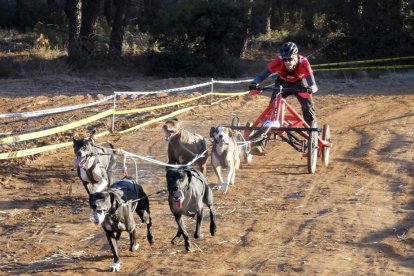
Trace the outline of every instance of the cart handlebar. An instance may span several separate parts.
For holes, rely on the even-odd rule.
[[[282,91],[287,91],[297,93],[308,93],[308,91],[306,87],[296,88],[290,88],[282,87],[281,85],[278,87],[273,86],[269,87],[257,87],[257,90],[260,91],[276,91],[280,93],[282,93]]]

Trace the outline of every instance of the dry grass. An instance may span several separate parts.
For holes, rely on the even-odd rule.
[[[31,56],[38,59],[48,60],[52,60],[64,57],[68,56],[67,55],[67,51],[63,51],[59,49],[49,49],[45,47],[40,47],[36,48],[32,48],[29,52],[30,56]]]
[[[58,50],[50,50],[43,48],[33,48],[27,51],[15,52],[0,52],[0,77],[27,77],[28,75],[47,74],[56,74],[68,72],[70,69],[66,64],[64,60],[66,53]]]

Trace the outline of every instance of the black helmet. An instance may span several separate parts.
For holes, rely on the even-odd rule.
[[[284,58],[289,58],[298,53],[298,48],[296,44],[292,42],[285,42],[281,47],[280,52],[280,57],[281,55],[282,59]]]

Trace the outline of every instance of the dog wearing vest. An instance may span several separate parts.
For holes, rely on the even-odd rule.
[[[208,156],[206,149],[206,141],[202,136],[198,134],[192,133],[184,129],[178,119],[174,118],[165,122],[162,128],[164,132],[166,141],[168,141],[168,164],[186,164],[190,162],[198,155],[205,154],[194,163],[198,165],[200,171],[206,176],[206,164]]]
[[[211,163],[213,167],[215,173],[218,179],[218,185],[221,186],[221,190],[223,193],[227,193],[229,185],[233,185],[235,182],[235,178],[236,170],[238,170],[240,165],[240,152],[235,138],[234,132],[229,128],[220,126],[218,127],[211,127],[210,132],[210,137],[213,138],[213,144],[211,152]],[[224,181],[221,175],[221,168],[227,168],[228,170],[226,181]]]
[[[93,193],[102,191],[110,185],[111,179],[112,171],[116,165],[115,152],[113,145],[111,143],[109,148],[96,145],[94,137],[94,132],[92,132],[89,138],[85,138],[77,139],[73,136],[73,145],[76,158],[74,162],[78,175],[82,182],[89,196]]]
[[[90,195],[90,206],[95,214],[93,216],[95,225],[101,225],[104,230],[112,252],[113,254],[114,262],[109,269],[113,272],[119,271],[121,267],[121,261],[118,246],[119,240],[122,232],[125,231],[129,233],[130,243],[129,251],[134,252],[140,247],[137,242],[136,223],[133,214],[137,213],[143,223],[147,224],[147,239],[150,244],[154,244],[154,239],[152,231],[152,220],[150,215],[149,200],[141,185],[128,178],[125,178],[114,183],[108,188],[100,192],[96,192]]]

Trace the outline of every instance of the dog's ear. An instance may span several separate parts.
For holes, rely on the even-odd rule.
[[[72,139],[74,146],[77,140],[78,135],[75,133],[73,133],[72,135]]]
[[[192,170],[194,169],[190,168],[188,168],[183,172],[185,172],[187,176],[188,182],[190,182],[192,177]]]
[[[96,145],[96,141],[94,135],[91,135],[88,139],[93,147],[94,146]]]
[[[91,127],[87,129],[90,131],[89,140],[94,147],[96,145],[95,140],[96,129],[95,127]]]
[[[230,128],[226,128],[227,133],[229,137],[233,137],[234,135],[234,133],[232,129]]]
[[[210,137],[214,137],[214,133],[216,128],[215,127],[211,127],[210,130]]]

